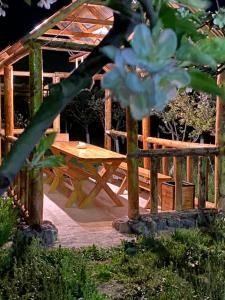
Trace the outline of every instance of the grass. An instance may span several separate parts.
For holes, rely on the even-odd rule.
[[[68,249],[58,248],[48,249],[42,247],[36,239],[29,245],[23,245],[17,242],[14,236],[12,247],[7,248],[2,247],[8,240],[12,240],[15,229],[17,215],[10,199],[1,200],[0,210],[0,300],[32,299],[37,300],[71,300],[75,299],[94,300],[103,300],[112,299],[117,300],[146,299],[165,300],[169,299],[174,300],[184,299],[215,300],[225,299],[225,216],[223,215],[213,221],[207,228],[187,230],[177,230],[174,234],[156,239],[150,238],[140,238],[136,241],[123,242],[119,247],[108,249],[102,249],[95,246],[81,249]]]
[[[197,299],[214,300],[225,299],[225,223],[222,216],[220,219],[213,222],[207,229],[179,230],[170,236],[165,236],[158,239],[148,239],[140,238],[136,241],[124,242],[118,247],[110,249],[101,249],[95,246],[77,250],[60,248],[48,249],[41,247],[36,240],[31,245],[17,249],[12,248],[0,250],[0,300],[29,299],[70,300],[74,299],[97,300],[115,299],[119,300],[140,299],[175,299]]]

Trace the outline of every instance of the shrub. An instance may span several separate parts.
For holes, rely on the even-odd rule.
[[[23,255],[15,261],[12,269],[5,273],[0,282],[0,299],[20,299],[51,300],[55,299],[60,300],[69,300],[83,298],[86,300],[101,300],[106,299],[95,287],[94,283],[90,280],[90,276],[86,273],[85,260],[80,256],[78,251],[74,251],[65,249],[47,249],[41,248],[38,242],[34,240],[30,246],[28,246]]]
[[[16,227],[17,219],[17,213],[15,209],[14,207],[13,209],[13,204],[12,199],[8,198],[0,198],[0,246],[1,246],[9,240],[12,236]]]

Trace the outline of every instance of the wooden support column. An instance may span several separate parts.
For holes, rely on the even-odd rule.
[[[1,76],[0,79],[0,133],[2,129],[2,100],[1,85]],[[0,166],[2,162],[2,139],[0,136]]]
[[[159,159],[155,157],[152,157],[151,160],[150,177],[151,178],[150,183],[150,189],[151,207],[151,213],[158,213],[158,183],[157,176],[159,164]]]
[[[182,178],[181,174],[182,162],[182,158],[180,157],[174,157],[174,171],[175,189],[175,208],[177,211],[181,211],[182,209]]]
[[[53,122],[53,128],[55,132],[60,133],[61,129],[60,122],[60,113],[55,119]],[[54,76],[52,79],[53,84],[56,84],[60,82],[60,77]]]
[[[105,90],[105,128],[104,143],[104,147],[109,150],[113,149],[112,148],[112,140],[110,136],[106,133],[107,130],[111,130],[112,128],[112,104],[111,93],[109,90]]]
[[[150,115],[149,117],[145,117],[142,121],[142,127],[143,143],[143,150],[148,150],[148,142],[146,140],[147,137],[150,137]],[[149,171],[150,167],[150,158],[148,157],[144,157],[143,162],[144,160],[144,168],[148,169]]]
[[[5,123],[5,135],[8,136],[13,136],[14,122],[14,112],[13,93],[13,67],[10,65],[8,65],[4,67],[4,103]],[[10,150],[10,144],[7,140],[6,145],[6,152],[7,154]]]
[[[221,209],[225,209],[225,183],[224,185],[225,179],[225,158],[224,154],[223,154],[216,157],[215,158],[215,203],[217,207]],[[216,108],[216,121],[215,142],[216,146],[220,147],[220,148],[224,153],[225,141],[225,104],[221,97],[217,97]],[[217,80],[217,84],[220,85],[223,83],[224,79],[224,73],[218,75]]]
[[[208,173],[207,174],[208,170],[207,164],[208,162],[207,157],[204,157],[200,156],[198,162],[198,189],[199,193],[198,194],[198,208],[201,209],[205,208],[206,201],[208,193],[207,183]]]
[[[129,157],[130,154],[134,154],[138,152],[138,126],[137,121],[134,120],[131,115],[130,110],[131,109],[127,108],[126,113],[127,135],[127,150],[128,158],[127,156],[128,176],[128,217],[131,219],[138,219],[139,217],[139,186],[138,165],[138,159],[134,157]]]
[[[40,46],[33,42],[30,46],[29,64],[30,72],[30,107],[31,117],[36,113],[40,106],[43,100],[42,87],[43,83],[42,82],[42,52]],[[41,224],[43,219],[43,174],[42,169],[34,169],[29,172],[29,201],[28,205],[29,219],[30,224]],[[33,153],[35,153],[35,149]]]
[[[187,169],[186,178],[188,182],[193,182],[193,158],[191,156],[187,156],[186,163]]]
[[[169,162],[168,157],[162,157],[162,174],[167,175],[169,174]],[[166,147],[164,146],[161,148],[165,149]]]

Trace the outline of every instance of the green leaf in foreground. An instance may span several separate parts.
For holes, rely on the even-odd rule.
[[[210,1],[206,0],[176,0],[178,1],[174,1],[174,2],[185,5],[193,7],[199,9],[205,9],[209,7],[210,3]]]
[[[207,74],[198,70],[189,70],[188,72],[191,78],[191,80],[190,85],[193,89],[202,91],[213,95],[217,95],[222,97],[225,98],[225,92],[224,88],[222,88],[218,87],[218,86],[215,79],[214,79]]]

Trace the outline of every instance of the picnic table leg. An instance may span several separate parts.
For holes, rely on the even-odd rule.
[[[82,188],[83,182],[85,180],[77,179],[73,179],[72,182],[73,182],[74,190],[71,194],[67,201],[65,206],[68,207],[66,208],[72,207],[73,203],[77,202],[79,207],[79,204],[82,202],[86,195],[83,190]]]
[[[85,197],[78,207],[83,208],[84,208],[88,206],[94,199],[103,188],[117,206],[123,206],[122,202],[120,200],[107,184],[108,179],[112,176],[114,172],[117,168],[121,162],[116,162],[111,164],[107,164],[105,167],[105,172],[100,175],[93,167],[94,166],[89,166],[89,170],[92,174],[95,180],[96,180],[96,184],[92,190],[87,197]]]
[[[127,189],[128,185],[128,179],[126,175],[125,176],[117,192],[117,195],[123,194],[123,192]]]
[[[58,187],[60,184],[60,183],[63,179],[63,174],[57,170],[54,170],[55,174],[55,176],[50,187],[49,192],[50,193],[51,193],[55,192]]]

